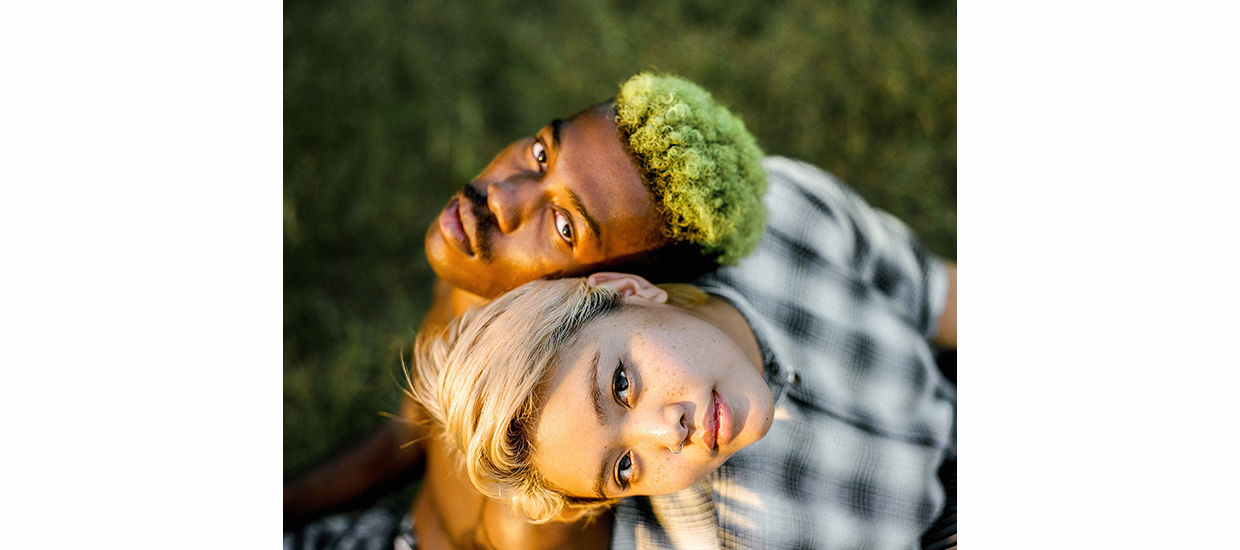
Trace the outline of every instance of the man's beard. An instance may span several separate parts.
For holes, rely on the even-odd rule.
[[[468,183],[462,187],[462,193],[468,200],[476,222],[475,233],[475,250],[479,258],[486,263],[490,263],[493,258],[491,248],[492,233],[497,227],[497,222],[487,206],[487,197]]]

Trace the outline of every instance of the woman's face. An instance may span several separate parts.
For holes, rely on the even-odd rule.
[[[590,323],[563,354],[557,371],[553,374],[534,434],[534,465],[551,487],[575,497],[614,498],[623,496],[668,494],[686,488],[716,469],[735,452],[765,436],[773,420],[773,399],[759,369],[734,341],[714,325],[678,307],[628,297],[625,310]]]

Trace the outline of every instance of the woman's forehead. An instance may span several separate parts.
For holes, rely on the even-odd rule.
[[[594,496],[593,482],[610,445],[607,432],[595,411],[594,394],[597,389],[600,349],[598,345],[586,341],[572,347],[558,366],[546,389],[532,435],[534,465],[550,487],[571,495],[587,497]]]

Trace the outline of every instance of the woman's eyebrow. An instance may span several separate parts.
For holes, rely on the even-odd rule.
[[[606,420],[606,412],[603,399],[602,392],[600,388],[599,371],[599,361],[601,354],[601,350],[596,350],[594,355],[589,364],[592,372],[591,385],[591,393],[593,408],[597,419],[600,425],[604,424]]]
[[[605,454],[604,458],[600,466],[599,474],[596,481],[594,489],[596,497],[603,500],[607,500],[604,490],[606,485],[607,457]]]
[[[591,393],[594,411],[600,425],[604,424],[607,416],[600,387],[599,370],[599,362],[601,355],[601,350],[596,350],[590,363],[593,374],[591,378]],[[605,448],[602,456],[594,488],[596,496],[601,499],[607,499],[604,490],[607,484],[607,475],[609,459],[609,454]]]

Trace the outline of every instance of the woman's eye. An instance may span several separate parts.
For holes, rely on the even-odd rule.
[[[622,362],[620,362],[613,374],[613,394],[618,403],[626,407],[630,406],[630,394],[629,390],[630,384]]]
[[[618,485],[623,489],[628,489],[632,473],[632,465],[631,452],[626,452],[617,463],[616,474],[616,480]]]
[[[571,223],[567,217],[558,210],[554,210],[554,218],[556,231],[564,240],[570,244],[573,244],[573,231]]]
[[[535,160],[541,165],[547,163],[547,155],[545,147],[541,142],[535,141],[531,148],[531,152]]]

